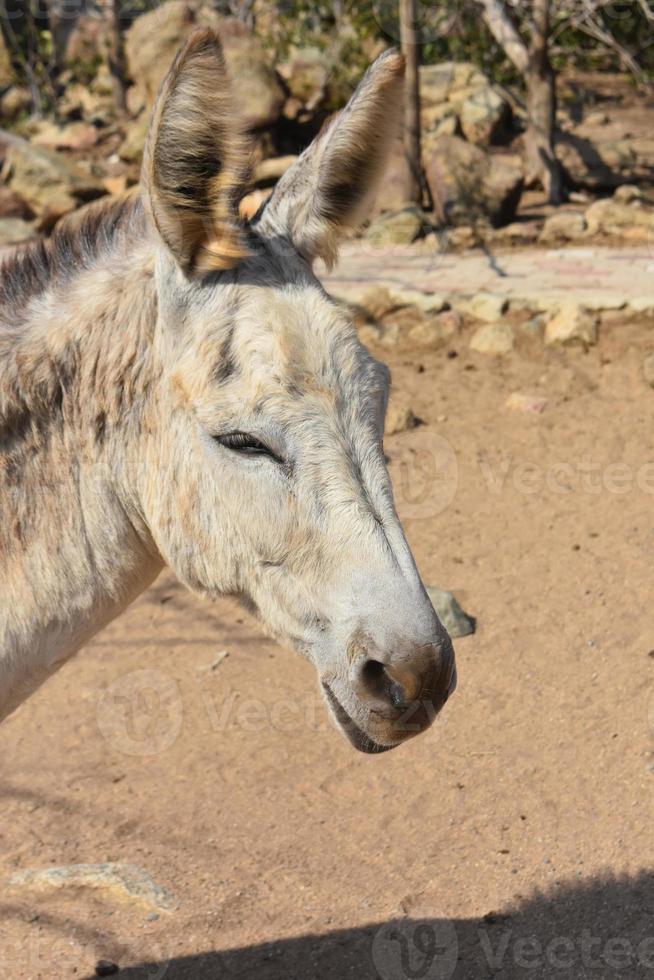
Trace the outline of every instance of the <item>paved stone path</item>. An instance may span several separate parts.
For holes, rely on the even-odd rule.
[[[480,249],[462,254],[447,253],[423,242],[418,246],[375,248],[364,242],[349,242],[342,251],[338,265],[332,273],[321,275],[326,287],[334,295],[354,303],[374,286],[386,287],[393,293],[408,294],[406,299],[424,307],[436,306],[439,297],[455,304],[481,291],[507,296],[513,305],[546,310],[571,300],[595,310],[629,308],[636,312],[654,312],[654,244],[619,248],[592,246],[555,249],[530,249],[485,255]]]

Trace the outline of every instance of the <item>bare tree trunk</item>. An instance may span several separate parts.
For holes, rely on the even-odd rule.
[[[540,180],[551,204],[560,204],[564,197],[562,168],[556,157],[554,145],[556,113],[556,84],[555,75],[550,62],[548,49],[550,29],[549,17],[550,0],[533,0],[533,33],[526,73],[528,126],[525,135],[525,144],[527,160],[527,181]]]
[[[416,0],[400,0],[400,26],[401,46],[406,62],[404,117],[404,142],[405,154],[409,169],[409,177],[407,191],[407,200],[422,205],[423,200],[422,185],[420,113],[419,76],[419,50],[416,29],[417,21]]]
[[[126,65],[122,32],[120,23],[119,0],[102,0],[102,6],[106,36],[108,64],[113,83],[116,106],[122,112],[126,111],[127,106],[126,99]]]
[[[542,185],[550,203],[560,203],[564,198],[563,174],[562,167],[556,157],[554,146],[556,111],[556,79],[549,57],[550,25],[550,0],[532,0],[532,41],[528,48],[517,30],[502,0],[479,0],[484,10],[484,19],[493,35],[525,80],[527,91],[527,111],[528,119],[525,141],[528,181],[538,180]]]

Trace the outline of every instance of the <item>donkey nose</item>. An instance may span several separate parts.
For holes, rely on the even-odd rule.
[[[386,719],[395,721],[405,718],[410,731],[419,731],[428,726],[443,706],[454,688],[456,676],[453,648],[448,636],[433,643],[408,645],[388,657],[370,658],[361,658],[354,668],[354,688],[359,697],[372,711]]]

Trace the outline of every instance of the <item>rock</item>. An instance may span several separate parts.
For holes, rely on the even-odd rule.
[[[105,56],[104,34],[102,20],[99,16],[88,13],[79,13],[74,19],[66,38],[63,53],[63,62],[82,74],[92,75],[97,67],[98,61]]]
[[[550,346],[558,345],[567,346],[580,344],[585,347],[593,345],[597,342],[597,314],[589,311],[575,302],[567,302],[562,306],[557,314],[545,325],[545,345]]]
[[[583,120],[584,125],[593,126],[604,126],[610,122],[609,116],[603,111],[597,110],[587,114]]]
[[[381,212],[371,223],[366,231],[365,236],[368,241],[376,245],[400,245],[409,244],[416,240],[430,224],[429,219],[421,209],[415,206],[408,206],[396,212]]]
[[[152,105],[160,84],[168,69],[181,43],[198,27],[211,27],[217,31],[222,42],[228,71],[235,81],[234,89],[244,124],[251,129],[272,125],[279,117],[285,97],[274,70],[259,39],[237,18],[222,18],[208,6],[196,5],[190,0],[169,0],[165,4],[138,17],[126,33],[125,47],[129,74],[143,94],[145,105]]]
[[[73,864],[42,869],[27,869],[15,872],[8,880],[7,885],[12,888],[26,888],[41,892],[70,888],[77,889],[98,889],[106,892],[122,901],[133,901],[150,908],[166,911],[174,911],[177,907],[178,903],[168,890],[156,884],[147,872],[131,864],[112,863],[100,864]]]
[[[480,291],[464,303],[459,305],[462,310],[470,316],[476,319],[491,323],[497,322],[506,311],[508,306],[508,301],[506,297],[501,295],[485,291]]]
[[[451,592],[433,586],[426,589],[430,600],[441,622],[447,631],[451,638],[463,637],[474,633],[476,624],[474,619],[465,613]]]
[[[637,228],[643,229],[646,234],[654,230],[654,210],[643,206],[637,202],[627,203],[614,197],[596,201],[587,209],[585,217],[589,234],[623,235],[625,231]]]
[[[475,144],[484,146],[503,141],[510,131],[511,111],[507,102],[496,90],[489,86],[474,92],[462,102],[459,108],[459,119],[462,131],[467,140]]]
[[[371,219],[386,211],[398,212],[407,204],[407,191],[410,179],[410,168],[408,164],[402,140],[397,138],[392,145],[389,159],[384,171],[384,176],[371,209]]]
[[[513,330],[509,324],[503,323],[489,323],[477,329],[470,340],[470,349],[477,352],[494,355],[501,355],[506,354],[513,350],[515,341]]]
[[[496,229],[493,233],[494,240],[501,241],[506,241],[533,242],[537,240],[541,231],[539,222],[534,220],[513,222],[503,227]]]
[[[385,435],[394,435],[415,428],[418,424],[418,420],[414,414],[408,401],[400,395],[391,395],[390,401],[387,411],[385,423]]]
[[[255,167],[254,178],[255,183],[273,183],[280,179],[283,175],[298,159],[298,155],[285,155],[285,156],[269,158],[262,161]]]
[[[645,359],[643,363],[643,370],[645,379],[648,385],[654,388],[654,353],[650,353]]]
[[[100,135],[99,131],[95,126],[79,121],[60,126],[48,120],[42,120],[38,124],[31,138],[32,145],[55,150],[85,150],[97,145]]]
[[[284,80],[291,96],[296,99],[304,109],[313,112],[325,99],[327,88],[332,72],[332,67],[324,50],[314,47],[305,47],[301,48],[292,48],[286,61],[277,66],[278,73]]]
[[[436,348],[444,346],[458,333],[461,325],[461,317],[454,311],[448,311],[429,318],[423,313],[418,322],[407,331],[409,340],[421,346]]]
[[[650,315],[654,314],[654,295],[637,297],[629,301],[628,306],[631,311],[638,314],[645,314]]]
[[[421,107],[421,129],[423,142],[442,135],[455,135],[459,128],[459,118],[454,106],[447,102]]]
[[[438,216],[444,224],[468,224],[481,218],[489,220],[493,225],[503,225],[513,220],[523,187],[523,174],[512,166],[455,136],[443,136],[429,144],[424,164],[427,180]]]
[[[0,185],[0,218],[19,218],[27,220],[33,216],[23,199],[8,187]]]
[[[630,184],[624,184],[616,188],[613,195],[614,200],[624,203],[632,203],[643,199],[643,194],[641,190],[638,186]]]
[[[525,413],[541,414],[546,408],[548,404],[548,399],[543,397],[523,394],[518,392],[513,392],[506,401],[506,407],[513,411],[519,411]]]
[[[32,96],[28,88],[20,86],[12,86],[3,94],[0,100],[0,113],[4,119],[13,120],[24,113],[29,113],[32,108]]]
[[[34,226],[20,218],[14,217],[9,217],[5,218],[0,218],[0,246],[2,247],[15,244],[33,238],[36,234]]]
[[[101,182],[95,178],[86,174],[71,161],[56,153],[33,145],[17,137],[12,137],[7,149],[4,167],[9,176],[8,185],[13,192],[22,198],[39,219],[39,228],[49,228],[61,217],[81,204],[104,195],[105,190]]]
[[[576,211],[558,211],[546,219],[539,240],[544,243],[563,240],[573,240],[583,237],[586,231],[586,220],[583,214]]]
[[[541,337],[543,333],[545,324],[545,317],[541,315],[536,315],[520,325],[520,329],[526,334],[533,337]]]

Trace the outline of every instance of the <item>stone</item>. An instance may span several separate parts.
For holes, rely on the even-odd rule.
[[[497,322],[505,312],[508,306],[508,301],[506,296],[485,291],[481,291],[477,293],[463,305],[464,310],[467,314],[475,319],[491,323]]]
[[[423,314],[417,323],[408,330],[408,339],[421,346],[436,348],[444,346],[458,333],[461,325],[461,317],[454,311],[446,311],[435,316],[429,317]]]
[[[518,392],[513,392],[506,401],[506,407],[511,410],[525,413],[540,414],[545,410],[548,404],[548,399],[543,397],[530,395]]]
[[[476,626],[474,619],[465,613],[452,593],[446,590],[431,586],[426,590],[433,607],[446,630],[451,638],[458,638],[473,634]]]
[[[455,136],[442,136],[427,145],[424,163],[426,176],[436,213],[442,223],[459,225],[485,219],[495,226],[506,224],[514,219],[524,183],[522,172],[510,164]]]
[[[261,42],[243,23],[235,18],[222,17],[208,6],[195,4],[190,0],[168,0],[168,2],[136,18],[125,34],[125,48],[129,74],[143,94],[144,103],[149,106],[153,104],[158,89],[181,43],[198,27],[211,27],[219,34],[223,47],[228,72],[235,81],[234,89],[242,119],[247,128],[254,129],[272,125],[279,117],[286,97]]]
[[[631,203],[635,201],[639,201],[643,199],[643,194],[641,190],[638,186],[630,184],[624,184],[616,188],[613,195],[614,200],[624,203]]]
[[[174,911],[178,906],[177,901],[169,891],[156,883],[148,873],[139,867],[129,864],[108,862],[99,864],[75,864],[39,869],[26,869],[15,872],[7,881],[9,888],[25,888],[39,892],[47,892],[69,888],[101,890],[121,901],[132,901],[150,908],[166,911]]]
[[[470,349],[477,352],[494,355],[503,355],[512,351],[515,343],[513,328],[507,323],[489,323],[477,329],[470,340]]]
[[[473,92],[460,105],[458,114],[461,128],[466,139],[473,144],[485,146],[500,142],[506,139],[510,131],[511,111],[507,101],[491,86]]]
[[[20,218],[26,220],[33,216],[23,199],[8,187],[0,184],[0,218]]]
[[[41,120],[31,138],[32,145],[54,150],[88,150],[97,144],[100,136],[99,130],[94,126],[81,121],[73,122],[60,126],[48,120]]]
[[[454,106],[447,102],[421,107],[421,128],[423,141],[428,141],[432,138],[442,135],[454,135],[459,127],[459,118]]]
[[[643,229],[647,235],[654,230],[654,209],[643,207],[637,202],[626,203],[614,197],[597,200],[587,209],[585,216],[589,234],[601,234],[621,236],[627,230],[638,228]]]
[[[390,401],[387,412],[385,422],[385,435],[394,435],[414,428],[418,425],[418,421],[412,410],[411,406],[406,399],[401,396],[392,395]]]
[[[35,237],[36,233],[33,225],[20,218],[14,217],[0,218],[0,247],[16,244],[29,239]]]
[[[588,113],[583,120],[584,125],[593,126],[603,126],[609,123],[610,119],[606,112],[598,110]]]
[[[371,220],[385,211],[397,212],[407,205],[407,190],[409,186],[411,173],[401,137],[394,141],[390,151],[389,158],[384,170],[384,175],[370,210]]]
[[[13,120],[25,113],[29,113],[32,108],[32,95],[27,87],[13,85],[5,92],[0,99],[0,113],[3,119]]]
[[[505,242],[533,242],[537,240],[541,231],[539,222],[534,220],[512,222],[504,227],[496,229],[493,233],[494,240]]]
[[[654,353],[650,353],[645,359],[643,363],[643,371],[646,382],[650,387],[654,388]]]
[[[309,111],[314,111],[324,101],[332,69],[325,51],[315,47],[296,47],[291,49],[287,60],[277,66],[278,73],[284,80],[291,97],[295,98],[302,107]]]
[[[297,155],[290,154],[285,156],[269,158],[262,161],[256,166],[254,173],[254,179],[255,183],[273,183],[280,179],[284,174],[298,159]]]
[[[572,300],[563,304],[558,313],[545,325],[545,345],[550,346],[562,346],[579,345],[586,347],[596,344],[598,336],[597,314],[589,311]]]
[[[628,306],[631,311],[638,314],[646,314],[650,315],[654,314],[654,295],[644,296],[637,297],[629,301]]]
[[[39,219],[39,228],[49,228],[63,215],[73,210],[81,203],[85,203],[103,195],[105,191],[101,181],[83,172],[76,164],[59,154],[33,145],[17,137],[12,137],[7,148],[4,167],[10,189],[22,198]]]
[[[581,212],[561,210],[546,218],[539,240],[544,243],[563,240],[573,240],[583,237],[586,231],[586,219]]]
[[[421,209],[415,206],[408,206],[396,212],[383,212],[373,219],[365,234],[366,239],[374,245],[401,245],[410,244],[417,239],[430,224],[428,217]]]

